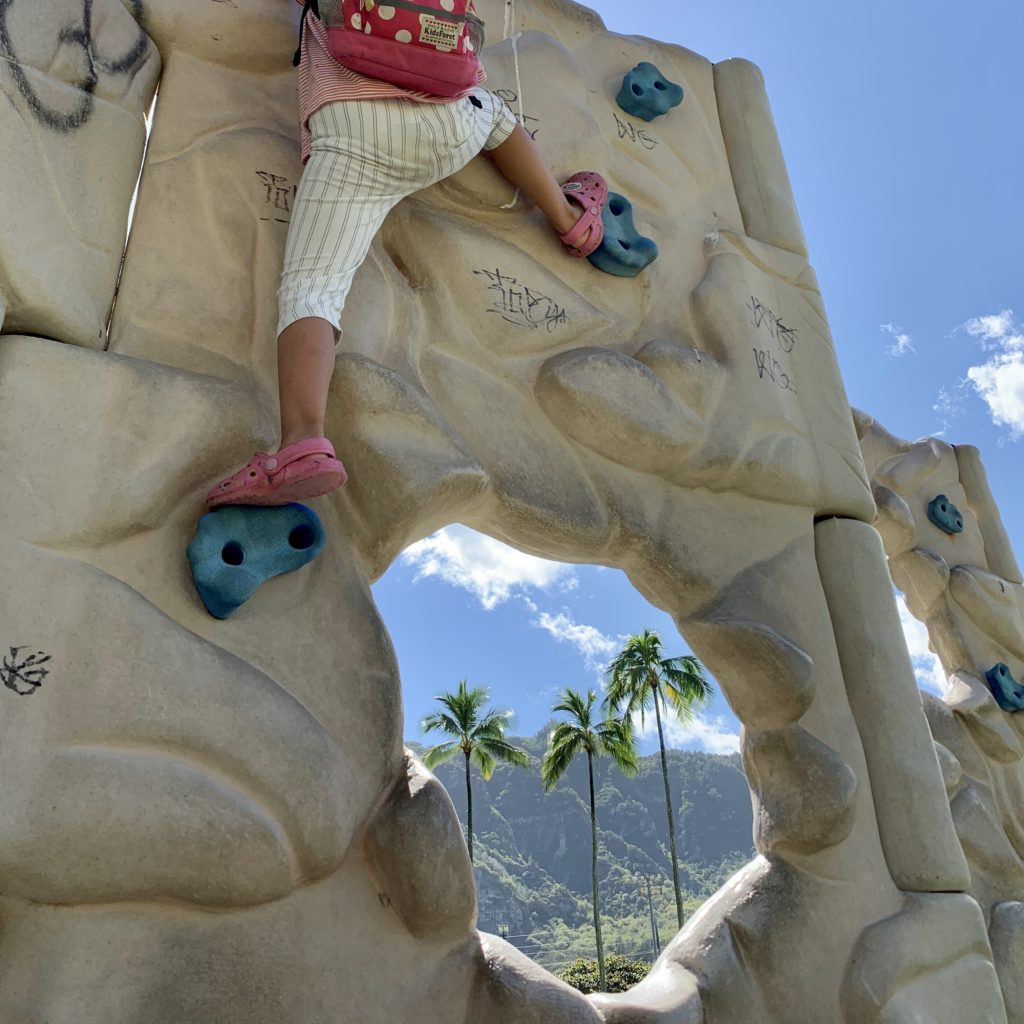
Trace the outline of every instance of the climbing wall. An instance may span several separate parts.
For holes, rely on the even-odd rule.
[[[596,14],[567,0],[482,0],[490,86],[509,103],[560,176],[598,168],[618,197],[605,270],[628,266],[629,246],[658,256],[634,276],[604,272],[568,258],[536,212],[486,162],[403,202],[388,219],[352,290],[327,430],[348,465],[351,481],[315,506],[324,549],[309,565],[271,578],[214,619],[201,602],[185,555],[212,483],[254,449],[275,443],[275,289],[299,168],[292,54],[299,8],[286,0],[0,0],[0,197],[18,212],[0,241],[0,1019],[54,1024],[1004,1024],[1017,951],[1012,875],[964,838],[988,814],[1011,843],[1005,803],[986,796],[973,731],[921,705],[878,538],[874,455],[863,456],[758,69],[741,59],[715,65],[680,47],[607,32]],[[475,925],[475,893],[464,844],[447,795],[403,749],[400,681],[385,627],[368,588],[408,543],[452,521],[467,523],[533,554],[621,567],[644,595],[673,615],[743,722],[742,752],[755,808],[756,856],[672,942],[645,983],[626,996],[584,998]],[[975,681],[996,653],[1021,678],[1014,652],[962,633]],[[992,509],[976,515],[989,563],[999,534]],[[140,166],[142,178],[119,282],[122,239]],[[659,80],[679,103],[638,102]],[[144,118],[160,76],[143,165]]]
[[[947,680],[943,697],[921,692],[949,796],[954,823],[971,870],[970,891],[983,910],[1004,993],[1010,1024],[1024,1023],[1024,991],[1019,976],[1024,947],[1024,718],[1024,585],[977,448],[930,438],[911,443],[895,437],[867,415],[857,414],[857,425],[878,508],[876,525],[884,540],[893,582],[903,594],[909,611],[927,626],[930,648],[938,655]]]

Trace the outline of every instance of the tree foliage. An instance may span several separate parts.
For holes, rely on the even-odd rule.
[[[642,633],[629,636],[621,651],[610,662],[607,670],[608,688],[605,705],[630,718],[638,714],[643,726],[646,714],[657,704],[662,708],[669,707],[682,722],[692,720],[696,707],[710,699],[714,691],[699,660],[693,655],[662,658],[660,635],[655,631],[646,630]]]
[[[529,765],[529,756],[526,751],[511,744],[505,737],[505,731],[513,716],[512,712],[493,708],[483,711],[488,695],[487,689],[482,687],[469,688],[465,678],[459,683],[456,693],[446,692],[435,697],[446,710],[427,715],[422,721],[421,730],[426,734],[436,730],[452,738],[430,747],[424,754],[424,764],[431,770],[453,758],[460,751],[464,756],[467,803],[467,843],[470,860],[473,861],[473,828],[470,765],[475,765],[485,781],[490,779],[498,762],[524,767]]]
[[[660,636],[654,631],[645,629],[642,633],[629,636],[622,650],[611,661],[607,670],[608,688],[605,704],[609,711],[621,713],[627,721],[638,715],[643,726],[648,709],[653,708],[656,719],[661,759],[673,882],[678,926],[683,927],[684,911],[676,839],[676,830],[673,813],[662,714],[670,710],[683,721],[692,719],[696,707],[709,699],[713,691],[700,662],[692,655],[662,658]]]
[[[635,959],[616,953],[609,953],[605,959],[606,991],[610,993],[625,992],[640,982],[651,971],[651,964],[643,960]],[[599,977],[598,960],[580,958],[571,962],[560,974],[561,979],[584,994],[588,994],[599,991]]]
[[[595,706],[597,698],[593,690],[589,691],[586,698],[568,687],[563,693],[561,701],[551,709],[556,713],[561,712],[569,715],[571,720],[559,722],[552,731],[548,749],[542,761],[541,774],[545,790],[550,791],[564,774],[575,757],[584,752],[591,756],[609,756],[617,767],[628,777],[636,776],[638,768],[638,760],[631,728],[628,723],[605,717],[601,719],[597,716]]]
[[[426,767],[431,770],[462,752],[478,770],[485,781],[490,779],[498,762],[525,767],[529,764],[528,753],[506,741],[505,731],[514,716],[513,712],[491,708],[484,712],[483,707],[488,698],[488,690],[483,687],[468,688],[468,682],[464,679],[459,682],[456,693],[446,692],[434,697],[447,710],[426,715],[420,726],[424,734],[437,731],[453,738],[428,748],[422,757]]]
[[[605,964],[601,929],[598,875],[598,844],[593,766],[594,756],[608,755],[628,778],[636,775],[638,768],[638,758],[629,721],[619,720],[606,716],[602,722],[595,713],[596,693],[591,689],[585,697],[567,687],[560,702],[551,710],[568,714],[569,720],[558,723],[551,735],[549,746],[542,762],[541,773],[545,791],[550,791],[564,774],[577,754],[585,752],[587,756],[591,829],[593,919],[598,959],[598,990],[605,990]]]

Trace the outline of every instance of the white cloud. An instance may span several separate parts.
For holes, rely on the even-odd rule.
[[[523,597],[531,611],[537,608],[524,593],[530,590],[569,590],[579,584],[573,566],[543,559],[520,552],[496,540],[461,526],[452,525],[410,546],[401,555],[401,562],[416,569],[416,581],[433,577],[470,592],[486,610],[490,610],[514,596]]]
[[[718,754],[734,753],[739,751],[739,734],[731,730],[730,723],[722,717],[710,718],[698,715],[688,722],[683,722],[674,716],[670,716],[667,721],[663,717],[666,745],[674,748],[693,749]],[[657,725],[653,710],[646,717],[645,725],[641,730],[638,719],[635,722],[638,734],[644,739],[657,739]]]
[[[946,689],[946,676],[939,659],[928,647],[928,634],[925,625],[913,617],[906,605],[903,596],[897,592],[896,597],[901,624],[911,658],[918,684],[921,688],[942,696]]]
[[[603,672],[608,662],[621,646],[623,638],[612,638],[602,633],[594,626],[575,622],[564,609],[555,616],[543,611],[531,625],[545,630],[558,641],[571,643],[582,656],[589,671]]]
[[[1024,436],[1024,352],[1017,351],[997,354],[984,364],[969,368],[967,375],[979,395],[987,405],[994,424],[1009,428],[1011,439],[1016,441]]]
[[[912,341],[912,337],[908,334],[903,332],[890,323],[880,325],[880,330],[888,334],[894,339],[892,344],[886,348],[887,354],[893,357],[900,357],[910,352],[915,351]]]
[[[995,314],[980,316],[967,321],[963,327],[969,335],[977,340],[984,351],[992,353],[984,363],[970,367],[967,372],[967,379],[987,406],[993,423],[1010,430],[1010,439],[1015,441],[1024,437],[1024,329],[1016,320],[1012,310],[1007,309]]]
[[[1021,331],[1020,325],[1016,324],[1013,311],[1008,309],[997,314],[985,315],[970,319],[963,326],[967,333],[978,339],[983,348],[1014,349],[1024,349],[1024,335]]]

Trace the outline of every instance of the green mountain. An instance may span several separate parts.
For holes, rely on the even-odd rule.
[[[473,770],[474,845],[480,929],[503,935],[538,961],[556,970],[575,955],[594,956],[591,891],[589,796],[585,757],[577,759],[552,793],[544,794],[539,771],[550,725],[532,738],[509,738],[531,754],[529,769],[499,766],[488,783]],[[642,757],[638,776],[628,780],[606,759],[595,760],[602,925],[608,950],[649,957],[675,933],[676,922],[660,756]],[[671,750],[667,756],[676,817],[681,880],[689,914],[733,873],[753,856],[750,792],[738,756]],[[466,803],[463,759],[460,755],[434,772],[447,789],[465,828]],[[408,744],[419,754],[423,744]]]

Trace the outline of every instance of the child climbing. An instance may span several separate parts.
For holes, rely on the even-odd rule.
[[[332,57],[329,30],[306,2],[299,58],[299,112],[304,170],[293,205],[279,292],[278,363],[281,433],[277,453],[257,452],[240,471],[218,483],[207,496],[210,508],[228,504],[278,505],[326,494],[345,484],[347,472],[324,433],[328,389],[334,368],[341,313],[353,279],[387,213],[405,197],[457,172],[482,151],[507,180],[535,203],[572,256],[582,258],[597,250],[603,236],[602,212],[609,193],[604,179],[595,172],[578,172],[560,187],[532,140],[503,101],[478,85],[487,77],[473,56],[477,85],[461,89],[453,96],[434,95],[356,72]],[[346,11],[351,6],[393,21],[396,10],[437,8],[442,30],[454,0],[425,0],[419,5],[400,0],[392,7],[367,0],[320,0]],[[349,14],[348,39],[367,15]]]

